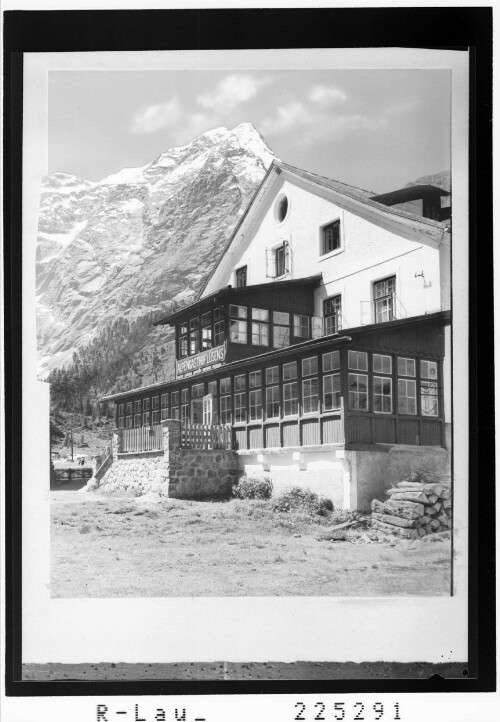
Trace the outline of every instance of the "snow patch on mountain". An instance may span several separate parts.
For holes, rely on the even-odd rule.
[[[106,339],[122,324],[136,324],[131,329],[137,348],[170,348],[170,329],[153,327],[149,317],[164,313],[171,300],[193,297],[202,280],[213,266],[255,190],[275,156],[262,137],[250,123],[244,123],[233,129],[217,128],[203,134],[184,146],[172,147],[144,166],[124,169],[95,183],[65,173],[55,173],[43,179],[40,202],[36,276],[37,292],[37,326],[40,374],[44,377],[49,370],[71,362],[74,352],[82,354],[87,346],[95,342],[106,352]],[[155,370],[156,376],[166,377],[171,371],[170,363]],[[135,363],[131,360],[123,359],[123,366]]]

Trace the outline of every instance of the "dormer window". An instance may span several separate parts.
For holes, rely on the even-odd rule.
[[[340,233],[340,220],[336,220],[322,228],[322,242],[321,255],[327,254],[339,249],[341,244]]]

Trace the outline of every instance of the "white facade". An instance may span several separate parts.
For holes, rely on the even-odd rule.
[[[389,277],[396,277],[396,317],[405,318],[449,309],[449,263],[442,270],[446,272],[441,276],[442,258],[447,258],[449,246],[434,247],[423,232],[419,240],[411,240],[398,233],[396,226],[391,230],[342,206],[341,201],[334,202],[328,189],[319,189],[314,193],[299,179],[288,179],[281,173],[259,206],[254,210],[247,226],[228,250],[220,265],[204,291],[204,296],[225,285],[237,286],[236,269],[247,266],[247,285],[267,283],[273,280],[274,269],[273,254],[285,241],[288,245],[287,272],[279,280],[301,278],[322,273],[322,282],[315,294],[315,316],[322,317],[323,299],[341,294],[342,308],[342,327],[347,328],[372,323],[373,283]],[[340,220],[340,248],[325,254],[322,247],[322,227]],[[284,194],[288,202],[288,210],[283,223],[276,220],[276,203]]]

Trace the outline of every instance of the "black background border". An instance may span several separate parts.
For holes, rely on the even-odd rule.
[[[493,315],[492,157],[492,8],[485,7],[425,8],[258,9],[191,10],[4,11],[4,204],[5,372],[5,513],[6,547],[5,585],[6,595],[6,643],[5,676],[6,694],[13,696],[203,694],[273,693],[466,692],[494,691],[496,675],[495,618],[495,494]],[[22,534],[21,527],[21,459],[22,327],[21,310],[22,288],[22,92],[23,52],[42,52],[296,48],[388,47],[468,50],[470,59],[469,280],[470,331],[469,348],[470,467],[469,622],[469,676],[463,679],[363,680],[141,681],[37,682],[22,680],[21,575]],[[481,534],[478,528],[478,491],[481,498]],[[482,386],[476,382],[480,349]],[[477,294],[477,278],[482,292]]]

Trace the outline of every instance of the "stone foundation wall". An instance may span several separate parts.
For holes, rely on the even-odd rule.
[[[113,450],[113,463],[100,481],[99,487],[104,490],[131,492],[139,496],[151,493],[159,497],[185,499],[226,498],[230,496],[232,485],[238,481],[240,474],[236,452],[228,450],[180,449],[180,422],[176,421],[164,421],[163,451],[125,453],[121,453],[121,437],[118,429],[115,435]]]

